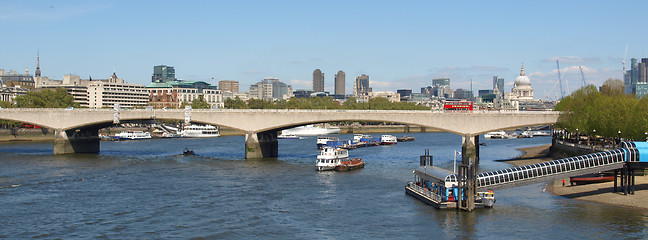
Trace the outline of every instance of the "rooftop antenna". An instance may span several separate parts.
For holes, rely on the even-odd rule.
[[[559,64],[559,60],[556,60],[557,67],[558,73],[558,77],[560,88],[561,99],[565,98],[564,97],[564,92],[562,88],[562,83],[560,69]]]

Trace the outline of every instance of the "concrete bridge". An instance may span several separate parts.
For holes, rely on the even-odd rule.
[[[272,157],[278,155],[277,131],[302,125],[317,123],[343,121],[369,121],[390,122],[428,127],[461,135],[463,139],[463,163],[478,161],[478,135],[488,132],[503,129],[556,123],[559,113],[551,111],[539,112],[448,112],[373,110],[233,110],[221,109],[217,110],[165,109],[46,109],[42,108],[24,109],[0,109],[0,119],[24,122],[56,130],[54,154],[77,153],[98,153],[100,148],[99,129],[123,122],[147,120],[177,120],[228,127],[246,132],[245,148],[246,158]]]

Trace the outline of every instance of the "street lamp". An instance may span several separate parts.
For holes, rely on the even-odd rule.
[[[648,143],[648,132],[643,133],[645,134],[646,140]]]
[[[576,140],[576,144],[580,144],[580,135],[578,127],[576,130],[577,132]]]

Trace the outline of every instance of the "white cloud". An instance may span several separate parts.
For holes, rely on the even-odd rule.
[[[299,89],[311,89],[312,87],[312,81],[304,80],[292,79],[294,80],[290,80],[290,84],[294,90]]]
[[[544,59],[543,62],[555,62],[557,59],[560,63],[571,64],[598,64],[602,63],[602,60],[598,57],[587,57],[567,56],[563,56],[561,57],[552,57],[548,59]]]

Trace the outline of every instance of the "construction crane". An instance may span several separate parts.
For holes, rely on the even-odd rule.
[[[559,90],[560,88],[561,99],[565,98],[564,97],[564,92],[562,88],[562,83],[560,69],[559,64],[559,60],[556,60],[557,67],[558,73],[558,78],[560,87]]]
[[[623,75],[621,76],[625,76],[626,72],[626,68],[625,66],[627,54],[628,48],[630,46],[626,45],[626,47],[623,60],[622,59],[623,71]]]
[[[581,66],[579,66],[579,68],[581,76],[582,83],[582,87],[584,87],[588,85],[585,79],[583,71]]]

